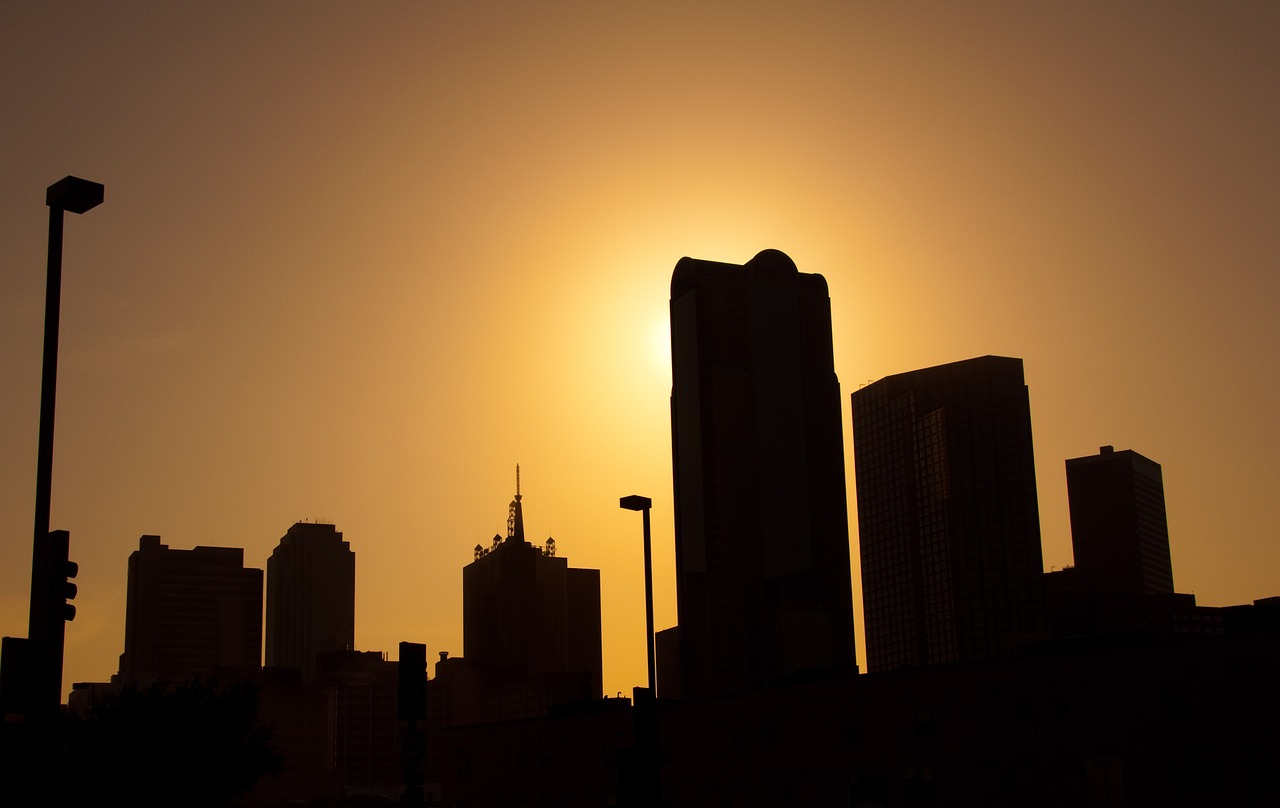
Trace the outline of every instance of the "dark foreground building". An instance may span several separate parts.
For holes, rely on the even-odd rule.
[[[300,667],[265,668],[259,680],[261,722],[269,730],[273,746],[282,758],[282,770],[260,781],[252,794],[240,802],[247,808],[287,805],[353,805],[396,801],[404,787],[404,761],[397,710],[399,695],[397,662],[389,661],[382,652],[325,651],[316,655],[313,680],[304,686]]]
[[[1029,401],[1021,359],[988,356],[886,377],[852,394],[853,436],[868,669],[876,671],[1005,657],[1044,631],[1043,571]]]
[[[1273,728],[1280,711],[1280,612],[1276,603],[1231,608],[1254,629],[1223,636],[1164,642],[1149,638],[1044,648],[1014,659],[785,683],[736,697],[658,703],[661,806],[684,806],[989,806],[1061,808],[1113,808],[1121,806],[1270,806],[1280,803],[1280,739]],[[631,709],[595,708],[542,718],[444,730],[442,738],[443,803],[461,808],[498,805],[559,806],[638,805],[635,724]]]
[[[680,670],[682,696],[692,699],[740,692],[808,670],[855,668],[848,526],[839,387],[833,364],[830,301],[824,277],[799,272],[789,256],[767,249],[742,266],[687,258],[679,260],[671,279],[672,411],[677,582],[679,663],[660,662],[663,671]],[[667,684],[659,682],[659,693],[671,692]]]

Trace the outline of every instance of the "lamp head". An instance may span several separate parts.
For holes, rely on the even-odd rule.
[[[620,498],[620,508],[636,511],[650,510],[653,501],[650,498],[637,495],[632,495]]]
[[[52,208],[57,208],[77,214],[81,214],[102,203],[104,199],[104,185],[72,176],[68,176],[48,187],[46,195],[46,205]]]

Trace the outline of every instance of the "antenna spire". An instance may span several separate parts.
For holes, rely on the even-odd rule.
[[[516,464],[516,492],[513,500],[509,506],[508,529],[508,540],[524,543],[524,528],[520,488],[520,478],[519,465]]]

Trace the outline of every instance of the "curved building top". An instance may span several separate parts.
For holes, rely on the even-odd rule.
[[[756,254],[752,259],[742,265],[683,257],[677,263],[671,279],[671,296],[674,300],[696,284],[695,276],[702,274],[714,275],[746,272],[760,279],[781,279],[794,277],[800,283],[820,285],[824,295],[829,295],[825,278],[818,274],[800,273],[793,260],[785,253],[776,249],[765,249]]]

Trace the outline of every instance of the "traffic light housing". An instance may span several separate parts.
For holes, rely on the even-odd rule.
[[[67,622],[73,621],[76,615],[76,606],[68,602],[76,597],[78,590],[77,585],[69,580],[76,577],[78,573],[78,563],[66,559],[62,564],[61,580],[60,584],[62,600],[61,608],[63,620]],[[59,583],[55,579],[55,584]]]
[[[69,602],[77,596],[77,585],[70,580],[78,575],[78,564],[69,560],[69,535],[67,531],[56,530],[50,532],[34,545],[29,626],[29,654],[32,708],[39,715],[54,713],[61,702],[61,692],[66,622],[75,618],[75,606]]]
[[[78,576],[78,564],[69,560],[69,532],[60,530],[48,532],[44,541],[36,543],[33,571],[29,637],[40,642],[56,642],[60,648],[65,632],[65,623],[74,619],[76,611],[75,606],[69,602],[75,598],[78,590],[77,585],[70,580]]]

